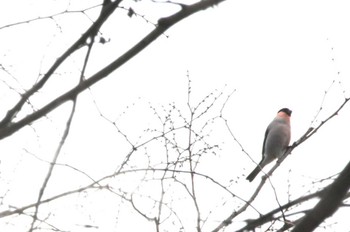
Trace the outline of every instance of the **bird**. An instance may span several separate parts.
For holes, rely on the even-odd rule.
[[[265,166],[270,163],[277,158],[279,158],[284,154],[288,147],[290,142],[291,134],[290,119],[292,112],[289,108],[283,108],[278,111],[276,116],[268,126],[266,130],[264,139],[263,144],[262,155],[262,159],[255,169],[248,175],[246,179],[252,182],[254,179],[262,169]]]

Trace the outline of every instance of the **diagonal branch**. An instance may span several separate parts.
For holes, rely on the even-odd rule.
[[[40,204],[48,183],[51,177],[59,155],[65,142],[70,130],[70,126],[72,121],[75,110],[76,104],[76,100],[74,100],[73,103],[72,109],[70,115],[66,124],[66,128],[59,144],[52,161],[51,161],[49,169],[41,188],[39,192],[39,195],[37,201],[35,205],[35,211],[33,216],[33,220],[30,227],[29,232],[31,232],[34,230],[34,226],[35,222],[36,222]]]
[[[350,188],[350,161],[337,178],[331,185],[326,188],[325,192],[322,197],[318,204],[308,213],[306,215],[295,227],[292,232],[312,231],[327,218],[331,216],[340,207],[343,200],[347,193]]]
[[[53,171],[54,168],[57,163],[57,160],[65,142],[68,136],[71,126],[76,107],[77,103],[77,96],[73,99],[73,103],[72,107],[71,112],[67,121],[65,130],[62,137],[55,154],[52,161],[51,161],[49,169],[41,188],[39,192],[39,194],[35,207],[35,211],[33,217],[33,218],[29,232],[33,231],[35,227],[34,226],[38,218],[37,216],[39,211],[40,203],[47,187],[49,181],[52,175]],[[90,56],[90,52],[91,52],[94,41],[92,40],[93,41],[89,44],[88,49],[83,65],[82,71],[80,77],[80,82],[84,80],[83,79]]]
[[[299,198],[289,202],[284,205],[280,206],[280,207],[273,210],[266,214],[262,215],[257,219],[253,220],[249,220],[246,226],[245,226],[239,230],[235,231],[238,232],[250,231],[266,223],[275,219],[274,215],[281,211],[310,200],[314,198],[320,197],[324,192],[325,190],[323,189],[319,191]]]

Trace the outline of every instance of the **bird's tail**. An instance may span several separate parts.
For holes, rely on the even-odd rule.
[[[261,170],[260,163],[247,177],[246,179],[250,181],[251,183],[254,179],[258,174]]]

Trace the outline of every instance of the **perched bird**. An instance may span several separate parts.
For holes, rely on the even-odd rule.
[[[251,182],[257,175],[262,169],[265,166],[277,158],[280,158],[284,153],[288,147],[290,140],[291,136],[290,119],[292,111],[288,108],[284,108],[279,110],[276,117],[273,120],[268,126],[266,130],[263,144],[262,155],[262,159],[256,168],[245,178]]]

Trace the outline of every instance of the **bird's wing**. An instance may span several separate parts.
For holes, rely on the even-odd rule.
[[[264,159],[265,148],[265,145],[266,141],[269,131],[270,126],[269,128],[268,126],[265,132],[265,135],[263,143],[262,155]]]

